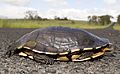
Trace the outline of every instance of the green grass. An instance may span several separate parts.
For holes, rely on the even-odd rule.
[[[115,30],[120,30],[120,25],[117,25],[115,26],[114,27]]]
[[[62,26],[76,28],[92,29],[103,28],[107,26],[103,26],[99,24],[89,24],[88,22],[82,21],[67,20],[28,20],[18,19],[20,20],[16,19],[17,20],[13,19],[5,19],[7,20],[3,19],[5,20],[0,20],[0,28],[42,28],[52,26]],[[120,26],[117,26],[113,28],[116,28],[114,29],[120,30]]]

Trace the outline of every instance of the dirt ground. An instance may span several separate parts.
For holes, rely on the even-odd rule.
[[[114,48],[111,52],[107,52],[103,57],[97,60],[92,61],[80,62],[55,62],[55,64],[51,65],[46,65],[38,63],[37,63],[34,61],[23,57],[17,56],[13,56],[9,58],[6,59],[2,57],[4,53],[5,53],[7,49],[5,48],[7,47],[9,43],[13,42],[25,34],[35,29],[5,29],[1,28],[0,31],[0,74],[120,74],[120,31],[116,31],[111,29],[106,30],[102,29],[96,30],[87,30],[98,36],[107,38],[113,43],[114,47]]]

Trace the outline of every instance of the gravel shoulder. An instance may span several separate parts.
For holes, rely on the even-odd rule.
[[[0,74],[120,74],[120,31],[118,31],[110,29],[106,30],[102,29],[87,30],[94,34],[98,35],[98,36],[107,38],[114,44],[114,48],[111,52],[107,52],[102,58],[92,61],[80,62],[55,62],[55,64],[51,65],[45,65],[38,63],[35,62],[35,61],[22,57],[18,56],[14,56],[6,59],[1,57],[3,56],[4,52],[5,53],[7,49],[6,48],[8,45],[9,44],[13,42],[25,34],[35,29],[16,29],[0,28]]]

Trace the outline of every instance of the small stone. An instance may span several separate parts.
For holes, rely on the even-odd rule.
[[[56,70],[52,69],[46,69],[45,72],[50,73],[56,73]]]

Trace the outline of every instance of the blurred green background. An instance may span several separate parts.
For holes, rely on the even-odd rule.
[[[24,19],[0,19],[0,28],[42,28],[52,26],[62,26],[76,28],[92,29],[104,28],[105,27],[109,25],[110,24],[104,24],[104,25],[96,23],[89,23],[88,21],[84,21],[70,20],[54,20],[50,19],[44,20],[38,20]],[[114,29],[119,30],[120,30],[120,25],[116,25],[115,24]]]

